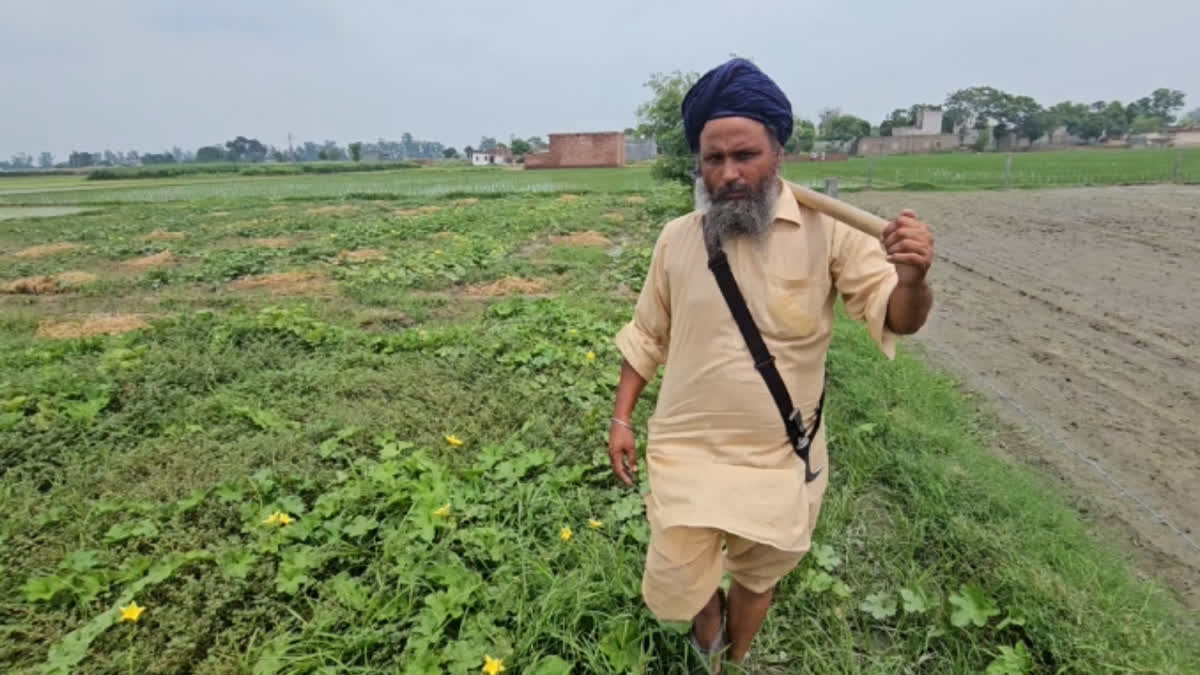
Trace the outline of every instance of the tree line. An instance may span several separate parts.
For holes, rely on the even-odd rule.
[[[922,108],[937,108],[943,111],[941,133],[958,134],[963,140],[973,129],[978,149],[986,149],[993,141],[1001,143],[1008,137],[1035,141],[1060,128],[1088,143],[1103,139],[1122,138],[1129,134],[1158,131],[1174,124],[1200,124],[1200,107],[1176,119],[1176,112],[1184,108],[1185,96],[1181,90],[1157,88],[1147,96],[1128,102],[1099,100],[1089,104],[1066,101],[1046,107],[1029,96],[1015,95],[986,85],[955,90],[939,104],[916,104],[894,110],[877,125],[833,106],[822,110],[816,121],[796,116],[792,135],[784,145],[789,154],[811,152],[820,141],[843,142],[870,136],[890,136],[899,127],[917,126]],[[693,159],[686,142],[680,106],[687,91],[699,78],[698,72],[653,73],[644,85],[651,91],[650,98],[637,108],[637,134],[656,138],[660,154],[653,171],[657,177],[690,183],[693,179]]]
[[[72,151],[65,160],[56,162],[53,152],[41,152],[35,161],[34,157],[25,153],[16,153],[8,161],[0,160],[0,170],[14,171],[40,169],[109,167],[187,163],[255,163],[269,160],[277,162],[358,161],[365,159],[385,161],[444,158],[457,156],[457,151],[438,142],[415,139],[410,133],[404,133],[399,142],[381,138],[373,142],[354,142],[343,146],[332,140],[320,143],[306,141],[284,149],[263,143],[258,139],[240,135],[223,143],[203,146],[193,151],[175,147],[161,152],[113,151]]]

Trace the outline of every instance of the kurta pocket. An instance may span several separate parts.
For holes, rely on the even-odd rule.
[[[764,319],[762,330],[782,339],[811,337],[818,331],[824,291],[822,286],[807,279],[782,277],[767,273],[766,278],[767,285],[766,301],[767,315]]]

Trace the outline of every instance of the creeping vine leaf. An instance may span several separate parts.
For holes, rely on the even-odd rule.
[[[889,592],[869,594],[860,605],[859,609],[869,614],[877,620],[883,620],[891,617],[895,615],[897,611],[897,605],[895,597]]]
[[[962,628],[970,624],[980,627],[984,626],[990,618],[1000,613],[1000,611],[993,601],[977,585],[964,585],[958,593],[951,594],[949,600],[956,608],[951,615],[951,623],[956,627]]]

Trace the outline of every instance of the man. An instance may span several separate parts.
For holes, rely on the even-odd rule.
[[[934,254],[931,232],[910,210],[901,213],[878,240],[798,204],[779,176],[784,145],[792,132],[792,109],[784,93],[752,63],[736,58],[710,71],[689,90],[681,108],[691,151],[698,154],[697,209],[668,223],[660,234],[632,319],[615,338],[623,357],[608,450],[616,477],[630,487],[637,463],[632,415],[637,399],[660,365],[665,365],[657,407],[648,427],[647,462],[651,491],[645,498],[651,533],[641,590],[648,608],[661,620],[692,622],[691,644],[704,659],[724,651],[731,662],[742,663],[765,617],[777,582],[797,565],[809,548],[829,473],[823,427],[818,426],[836,295],[843,298],[848,314],[864,323],[883,354],[893,359],[896,335],[915,333],[925,322],[933,300],[925,278]],[[811,434],[810,475],[789,439],[783,420],[709,268],[706,243],[726,253],[734,278],[795,405],[806,434]],[[727,599],[720,585],[725,570],[733,577]]]

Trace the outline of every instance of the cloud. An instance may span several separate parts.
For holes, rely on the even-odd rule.
[[[705,71],[734,53],[753,58],[787,91],[798,114],[812,118],[831,105],[878,123],[892,108],[939,101],[956,88],[987,84],[1051,104],[1060,100],[1135,99],[1162,85],[1186,91],[1192,108],[1200,104],[1200,81],[1180,54],[1192,27],[1200,24],[1200,2],[1169,0],[1156,4],[1156,15],[1172,17],[1144,30],[1130,23],[1124,4],[1102,0],[1085,5],[1014,0],[1002,6],[917,0],[907,3],[813,3],[773,0],[735,5],[707,0],[678,3],[634,1],[583,4],[537,0],[516,4],[474,1],[410,3],[384,1],[236,0],[137,0],[38,2],[17,0],[0,7],[0,57],[7,67],[0,158],[19,152],[116,149],[150,151],[222,142],[239,134],[286,146],[289,131],[298,140],[398,138],[404,132],[458,147],[489,137],[544,135],[554,131],[620,129],[635,124],[635,109],[650,93],[643,85],[653,71]]]

